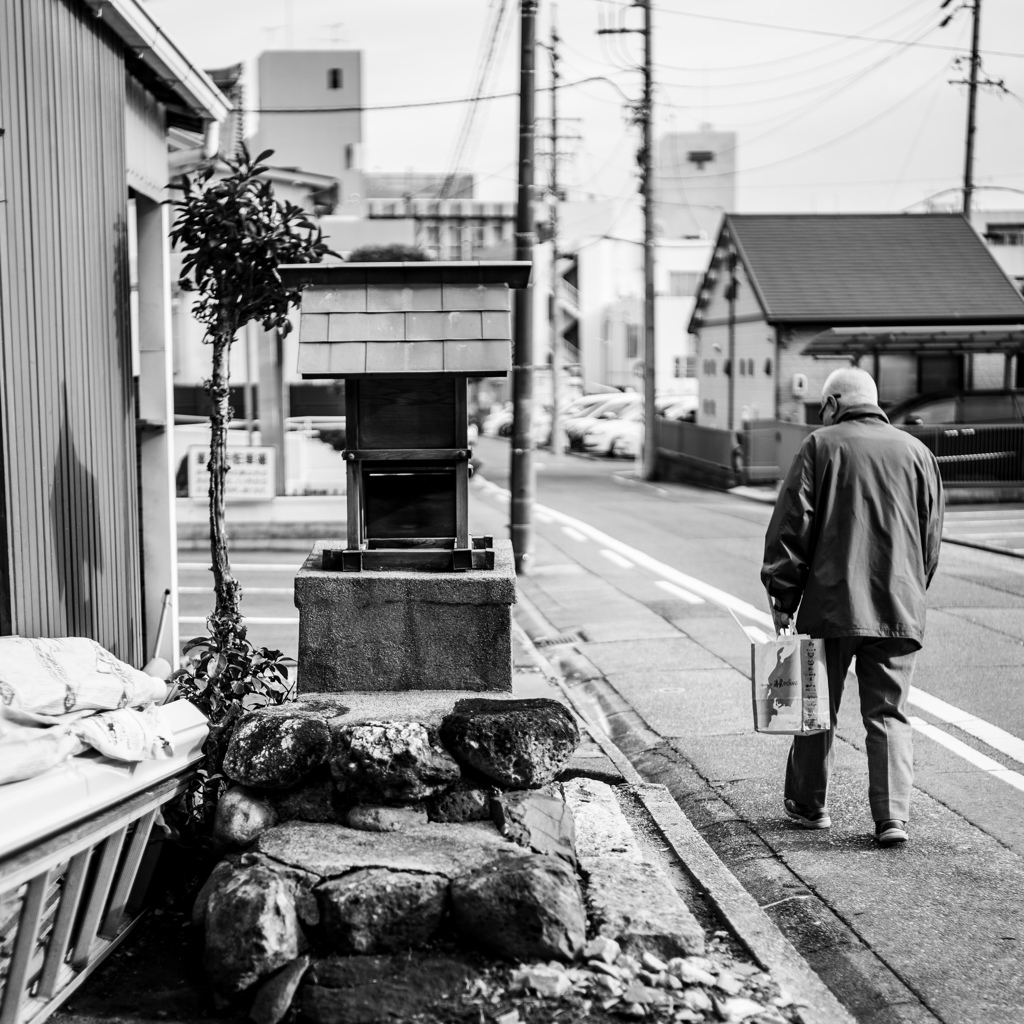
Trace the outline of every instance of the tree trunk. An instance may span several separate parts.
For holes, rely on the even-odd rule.
[[[236,326],[232,321],[221,325],[213,338],[213,358],[212,375],[206,387],[212,404],[209,469],[210,473],[209,502],[211,555],[215,594],[215,609],[208,621],[211,634],[223,642],[242,631],[241,618],[238,608],[240,593],[239,585],[232,575],[228,550],[225,510],[225,478],[229,468],[227,461],[227,431],[231,413],[229,383],[230,348],[234,338]]]

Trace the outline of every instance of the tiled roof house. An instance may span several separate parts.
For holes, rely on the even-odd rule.
[[[698,336],[697,363],[701,401],[697,422],[710,426],[737,427],[745,420],[774,419],[815,423],[821,386],[831,369],[856,361],[876,377],[882,402],[946,388],[995,387],[1019,381],[1017,353],[1024,349],[1024,299],[962,215],[847,214],[728,215],[725,219],[690,322],[690,332]]]

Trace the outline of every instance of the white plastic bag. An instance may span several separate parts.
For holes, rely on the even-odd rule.
[[[755,731],[786,735],[799,735],[827,731],[830,727],[830,702],[823,640],[800,634],[790,634],[751,643],[751,661],[752,699]]]

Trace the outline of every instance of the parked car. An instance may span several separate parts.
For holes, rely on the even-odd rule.
[[[581,446],[584,451],[609,455],[635,456],[639,450],[643,433],[643,402],[637,402],[620,409],[615,410],[594,420],[583,435]]]
[[[986,390],[965,390],[942,392],[916,396],[891,405],[886,411],[892,424],[914,426],[948,424],[988,424],[1019,423],[1024,421],[1024,392],[1014,389],[990,389]]]
[[[676,396],[671,401],[659,414],[665,419],[676,420],[683,420],[694,422],[699,404],[698,398],[694,396]]]
[[[481,433],[490,436],[508,436],[511,431],[513,415],[512,403],[508,402],[503,405],[497,405],[493,407],[484,419],[481,426]]]
[[[583,451],[583,436],[599,418],[614,419],[623,411],[632,406],[638,406],[642,408],[643,396],[635,392],[630,392],[603,396],[605,400],[576,417],[566,421],[564,427],[570,450]]]

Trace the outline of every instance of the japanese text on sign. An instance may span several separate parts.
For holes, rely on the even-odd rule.
[[[276,463],[276,448],[269,446],[246,446],[242,447],[228,447],[226,455],[228,470],[225,479],[225,500],[271,500],[275,495]],[[188,446],[188,493],[190,498],[203,498],[209,493],[209,449],[204,446]]]

